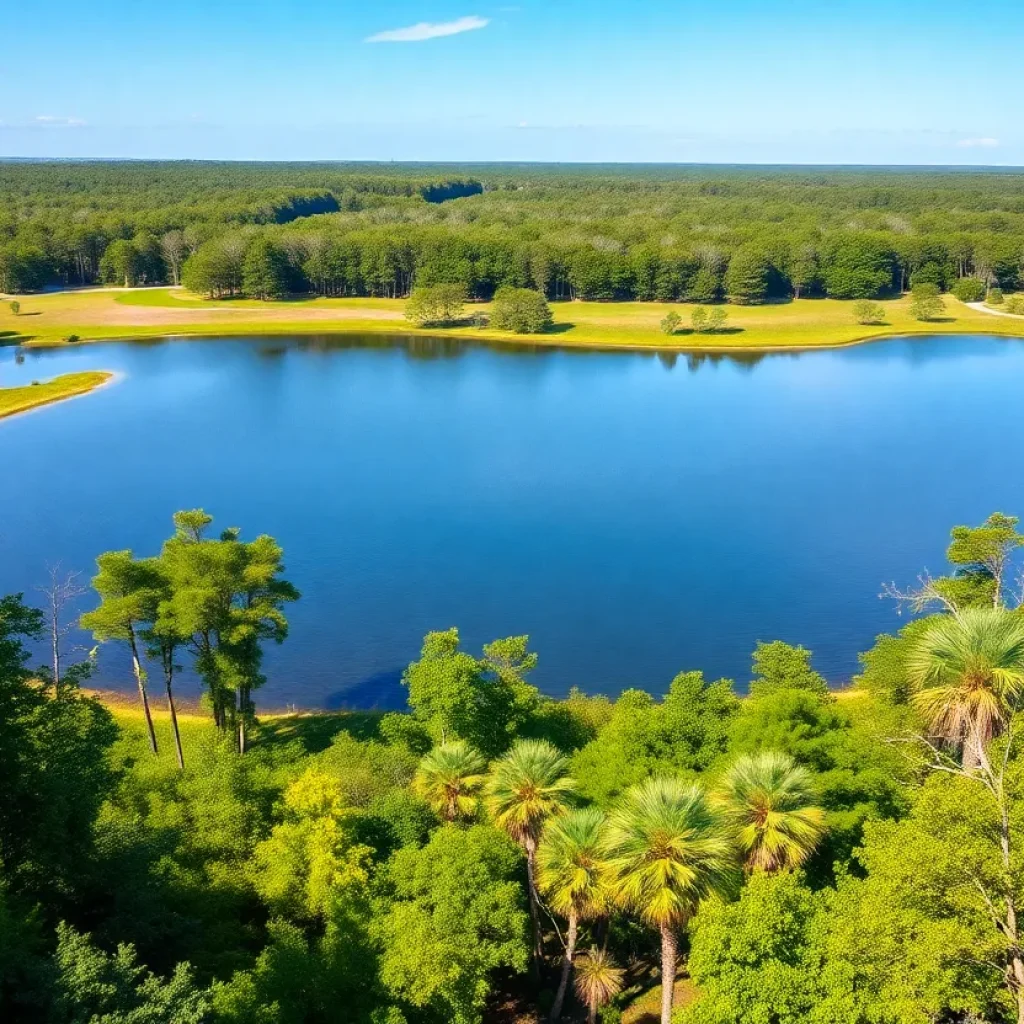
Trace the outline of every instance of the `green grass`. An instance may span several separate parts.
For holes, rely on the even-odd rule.
[[[6,388],[0,388],[0,418],[13,415],[41,406],[79,395],[85,394],[113,379],[113,374],[103,371],[89,371],[77,373],[66,374],[38,384]]]
[[[519,342],[525,344],[649,350],[751,351],[839,346],[882,337],[955,333],[1024,336],[1024,318],[996,317],[968,307],[949,295],[945,299],[947,314],[941,321],[922,323],[910,317],[908,296],[882,302],[886,322],[875,327],[855,324],[851,303],[824,298],[754,306],[727,306],[730,332],[714,335],[695,335],[683,332],[667,338],[659,329],[660,320],[673,308],[687,325],[693,306],[680,303],[553,302],[553,331],[541,336],[522,336],[469,326],[427,330],[416,328],[403,319],[404,301],[372,298],[302,299],[266,303],[245,299],[226,301],[206,300],[179,289],[162,288],[131,291],[81,291],[21,297],[22,313],[17,318],[0,306],[0,337],[28,344],[57,344],[72,333],[84,340],[190,335],[201,336],[258,334],[347,333],[448,336],[468,340]],[[487,312],[487,303],[469,307]]]
[[[258,714],[258,723],[250,738],[252,747],[287,744],[298,741],[306,753],[315,753],[327,748],[336,734],[347,732],[361,741],[379,736],[380,712],[338,711]],[[111,712],[120,728],[141,743],[145,740],[145,726],[143,712],[136,695],[111,691],[91,691]],[[186,763],[191,749],[210,740],[216,731],[211,715],[199,708],[183,703],[176,709]],[[149,697],[160,758],[173,762],[174,754],[170,717],[160,690],[151,690]]]

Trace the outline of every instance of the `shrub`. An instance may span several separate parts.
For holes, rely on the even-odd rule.
[[[16,300],[9,303],[9,307],[11,312],[14,316],[18,316],[20,313],[20,302]]]
[[[674,309],[664,316],[660,323],[661,332],[667,335],[673,335],[678,328],[681,322],[681,317]]]
[[[865,299],[854,301],[852,309],[855,320],[859,325],[876,325],[885,323],[885,311],[881,304]]]
[[[998,287],[993,287],[988,290],[986,301],[988,305],[1001,305],[1004,300],[1003,291]]]
[[[716,333],[723,330],[726,326],[728,315],[723,308],[717,307],[709,311],[700,306],[693,311],[691,318],[691,325],[694,333]]]
[[[1014,294],[1006,298],[1004,305],[1004,311],[1014,315],[1024,315],[1024,295],[1018,295]]]
[[[952,292],[957,299],[963,302],[975,302],[982,301],[985,296],[985,285],[979,278],[967,277],[957,281],[953,287]]]
[[[467,294],[465,286],[460,284],[437,284],[415,288],[407,301],[404,314],[407,319],[421,326],[430,324],[437,325],[450,324],[459,320],[462,316]]]
[[[542,333],[551,326],[552,316],[547,301],[542,293],[530,289],[505,286],[498,289],[495,294],[491,314],[490,323],[494,328],[522,334]]]
[[[80,336],[76,334],[69,334],[64,340],[69,343],[78,343],[80,340]]]
[[[945,310],[944,304],[939,292],[938,286],[933,284],[920,284],[913,287],[910,308],[911,317],[919,321],[930,321],[941,317]]]

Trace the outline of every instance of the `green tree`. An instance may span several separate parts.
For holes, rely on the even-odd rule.
[[[496,290],[491,310],[490,325],[496,329],[510,331],[521,334],[542,333],[549,329],[552,323],[552,315],[545,297],[541,292],[530,289],[504,286]]]
[[[966,303],[971,302],[979,302],[984,300],[986,291],[984,282],[975,277],[966,277],[958,280],[954,285],[952,291],[953,295],[959,300]]]
[[[288,266],[286,256],[268,238],[260,237],[253,241],[246,252],[242,266],[242,288],[245,294],[252,298],[263,300],[281,299],[288,293]]]
[[[939,319],[945,311],[945,307],[939,291],[938,285],[927,283],[915,284],[911,294],[910,313],[913,318],[922,321],[929,321]]]
[[[604,814],[596,808],[584,808],[571,811],[548,822],[543,829],[537,852],[537,883],[552,910],[566,918],[568,923],[561,976],[550,1016],[551,1021],[559,1020],[573,967],[580,922],[608,915],[613,903],[613,882],[603,851]]]
[[[686,784],[674,778],[653,778],[631,789],[610,816],[606,834],[606,855],[616,878],[617,895],[623,904],[637,912],[644,922],[658,929],[661,938],[662,1024],[671,1024],[679,930],[692,917],[702,899],[724,888],[730,881],[734,865],[732,845],[724,822],[699,785]]]
[[[9,307],[12,315],[16,316],[20,315],[21,307],[19,301],[15,300],[9,303]]]
[[[440,817],[449,822],[462,818],[471,818],[476,812],[479,801],[479,792],[484,782],[486,765],[485,759],[464,740],[455,740],[432,749],[421,761],[413,781],[413,790],[425,800]]]
[[[810,664],[811,652],[801,646],[793,646],[781,641],[773,641],[769,643],[757,642],[753,656],[753,667],[754,677],[751,684],[751,694],[770,688],[800,689],[823,695],[829,692],[827,682]]]
[[[449,825],[436,829],[426,846],[400,849],[388,864],[386,882],[392,890],[387,911],[372,925],[381,947],[381,977],[390,993],[427,1015],[427,1020],[457,1024],[479,1024],[492,984],[492,973],[501,967],[524,971],[528,961],[527,918],[516,878],[519,862],[514,846],[490,825],[475,825],[465,829]]]
[[[107,552],[97,558],[98,573],[91,582],[100,599],[100,607],[80,617],[81,628],[91,631],[97,642],[120,641],[127,644],[131,655],[132,667],[146,724],[148,738],[152,754],[157,754],[157,744],[147,691],[148,674],[143,664],[140,649],[140,631],[157,616],[157,605],[161,596],[160,582],[152,562],[136,560],[130,550]]]
[[[136,285],[142,270],[142,258],[133,241],[128,239],[115,239],[107,248],[100,262],[100,272],[105,282],[121,284],[126,288]]]
[[[464,284],[444,284],[422,285],[415,288],[406,303],[405,318],[421,326],[432,325],[444,326],[454,323],[462,318],[464,306],[467,299],[467,290]]]
[[[663,333],[670,336],[675,334],[682,320],[680,314],[674,310],[672,310],[664,316],[660,322],[660,328]]]
[[[536,655],[528,651],[528,637],[510,637],[485,645],[482,658],[476,658],[461,649],[458,629],[428,633],[424,640],[419,661],[409,664],[401,680],[408,690],[408,701],[416,718],[424,724],[434,741],[441,744],[462,738],[489,757],[501,753],[532,717],[539,703],[539,693],[526,679],[536,664]]]
[[[790,756],[773,750],[741,757],[726,773],[716,795],[732,828],[748,871],[761,870],[769,872],[800,867],[811,855],[824,831],[824,812],[814,802],[812,775],[807,769],[797,765]]]
[[[62,923],[57,930],[58,943],[55,958],[57,996],[55,1011],[51,1019],[57,1024],[205,1024],[209,1019],[210,1007],[207,994],[197,986],[188,963],[178,965],[169,979],[163,981],[138,963],[133,946],[121,944],[113,956],[96,947],[89,938]]]
[[[698,306],[691,312],[691,328],[694,333],[706,333],[708,329],[708,312],[705,308]]]
[[[763,302],[767,296],[769,283],[770,261],[766,254],[757,247],[741,247],[732,254],[725,277],[725,288],[730,301],[740,304],[750,304]]]
[[[969,608],[937,620],[919,640],[907,662],[908,677],[915,688],[912,701],[922,715],[932,736],[962,752],[964,767],[971,767],[980,763],[986,745],[1004,730],[1024,695],[1024,617],[996,608]]]
[[[213,518],[200,509],[174,514],[175,535],[165,543],[160,557],[170,583],[169,598],[161,603],[155,629],[163,636],[188,637],[188,645],[196,659],[197,670],[207,684],[217,727],[236,732],[239,752],[245,752],[247,728],[253,714],[251,692],[265,681],[260,671],[263,641],[283,642],[289,629],[283,606],[299,597],[298,591],[283,578],[282,550],[272,538],[263,534],[251,542],[241,542],[237,529],[228,529],[216,541],[204,535]]]
[[[533,929],[533,952],[536,965],[540,963],[543,953],[542,947],[537,880],[537,846],[543,827],[548,820],[564,813],[575,790],[575,782],[568,774],[568,761],[555,747],[542,740],[520,740],[502,757],[493,764],[485,786],[485,798],[488,809],[496,825],[522,847],[526,856],[530,910]]]
[[[701,994],[681,1013],[684,1024],[759,1024],[768,1020],[776,1024],[801,1024],[820,1019],[813,1014],[822,997],[820,959],[815,940],[825,909],[797,873],[785,872],[777,874],[757,873],[748,880],[736,903],[713,898],[705,902],[692,924],[688,970]]]
[[[885,323],[885,311],[881,304],[867,299],[860,299],[853,303],[852,310],[856,323],[863,325],[879,325]]]

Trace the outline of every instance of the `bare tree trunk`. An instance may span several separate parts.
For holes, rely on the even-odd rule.
[[[164,665],[165,687],[173,739],[175,747],[176,757],[179,769],[184,770],[184,760],[179,728],[172,688],[174,667],[173,658],[173,651],[165,651],[163,655]]]
[[[661,1024],[671,1024],[677,956],[677,938],[670,925],[662,925],[661,930],[662,962],[662,993]]]
[[[573,967],[573,960],[576,946],[578,931],[578,921],[576,915],[572,914],[569,918],[565,951],[559,985],[551,1011],[550,1020],[556,1023],[560,1018],[568,985]]]
[[[151,711],[149,704],[145,680],[145,675],[138,652],[134,628],[129,624],[129,639],[134,673],[146,723],[149,742],[152,754],[156,755],[158,751]]]
[[[239,754],[244,754],[246,751],[246,725],[248,694],[247,689],[243,684],[239,684],[237,691],[237,708],[238,750]]]
[[[525,845],[527,860],[527,868],[530,912],[533,934],[533,952],[534,968],[538,975],[543,958],[539,908],[539,901],[536,884],[536,840],[531,836],[526,839]]]

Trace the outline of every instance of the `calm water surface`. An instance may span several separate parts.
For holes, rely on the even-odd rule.
[[[289,576],[302,591],[287,643],[269,654],[263,704],[386,706],[395,702],[397,677],[428,629],[458,625],[471,648],[497,636],[529,632],[541,659],[536,680],[548,693],[563,694],[572,685],[609,694],[634,684],[660,693],[676,671],[693,667],[746,682],[754,641],[780,638],[808,646],[830,681],[846,680],[875,635],[900,625],[893,606],[877,597],[883,579],[911,582],[923,567],[939,568],[950,525],[978,521],[993,510],[1024,513],[1020,426],[1024,402],[1024,343],[981,336],[890,341],[842,350],[739,361],[631,354],[468,348],[450,342],[268,338],[98,345],[23,354],[0,348],[0,381],[9,384],[91,367],[122,371],[123,381],[87,397],[0,422],[0,593],[33,590],[52,561],[90,573],[96,553],[115,547],[155,554],[177,508],[205,507],[220,525],[273,534],[284,546]],[[126,684],[127,656],[112,648],[99,661],[103,685]]]

